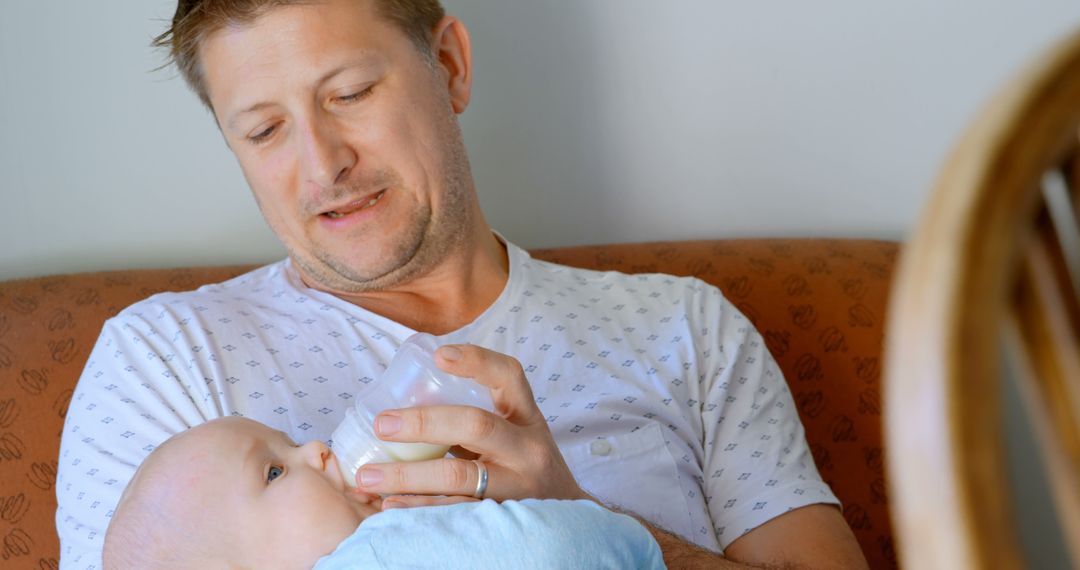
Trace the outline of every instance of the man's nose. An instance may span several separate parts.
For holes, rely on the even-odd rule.
[[[299,142],[305,180],[321,188],[329,188],[345,180],[357,161],[357,155],[344,138],[338,126],[329,118],[315,116],[300,128],[301,139]]]

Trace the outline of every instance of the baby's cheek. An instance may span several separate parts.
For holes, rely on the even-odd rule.
[[[313,559],[311,565],[320,556],[324,556],[334,551],[341,542],[353,534],[364,520],[378,511],[374,507],[366,502],[350,500],[340,494],[323,494],[317,497],[308,497],[308,503],[296,511],[305,514],[302,520],[298,517],[293,523],[299,534],[293,540],[307,542],[318,556]]]

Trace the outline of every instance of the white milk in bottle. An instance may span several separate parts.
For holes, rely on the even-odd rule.
[[[344,419],[331,435],[331,449],[335,454],[347,484],[355,487],[355,473],[365,463],[380,463],[396,461],[414,461],[441,458],[448,452],[449,446],[434,444],[389,442],[380,440],[374,433],[374,420],[376,415],[386,409],[433,405],[470,405],[490,411],[494,410],[489,390],[479,383],[443,372],[435,365],[433,356],[438,344],[434,336],[418,332],[407,339],[398,350],[382,377],[370,387],[357,395],[355,406],[349,408]]]

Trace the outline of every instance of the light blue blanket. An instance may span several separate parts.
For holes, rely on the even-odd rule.
[[[532,500],[499,502],[491,500],[446,506],[388,510],[368,518],[329,555],[319,560],[314,570],[337,570],[365,568],[490,568],[500,570],[593,568],[665,569],[659,547],[649,532],[633,518],[607,510],[590,501]]]

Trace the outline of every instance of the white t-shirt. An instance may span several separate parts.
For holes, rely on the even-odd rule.
[[[476,321],[440,339],[446,342],[468,342],[514,356],[521,362],[540,408],[572,472],[583,489],[611,506],[633,513],[709,549],[720,550],[743,533],[787,511],[812,503],[839,503],[816,472],[791,395],[760,334],[714,287],[692,278],[582,270],[531,259],[526,252],[508,242],[510,276],[503,293]],[[122,490],[145,455],[169,436],[211,419],[228,415],[247,416],[288,434],[296,441],[327,440],[358,392],[379,378],[399,344],[415,331],[338,298],[306,287],[288,259],[194,292],[159,294],[132,306],[106,322],[73,396],[63,431],[56,485],[62,568],[99,568],[104,531]]]

